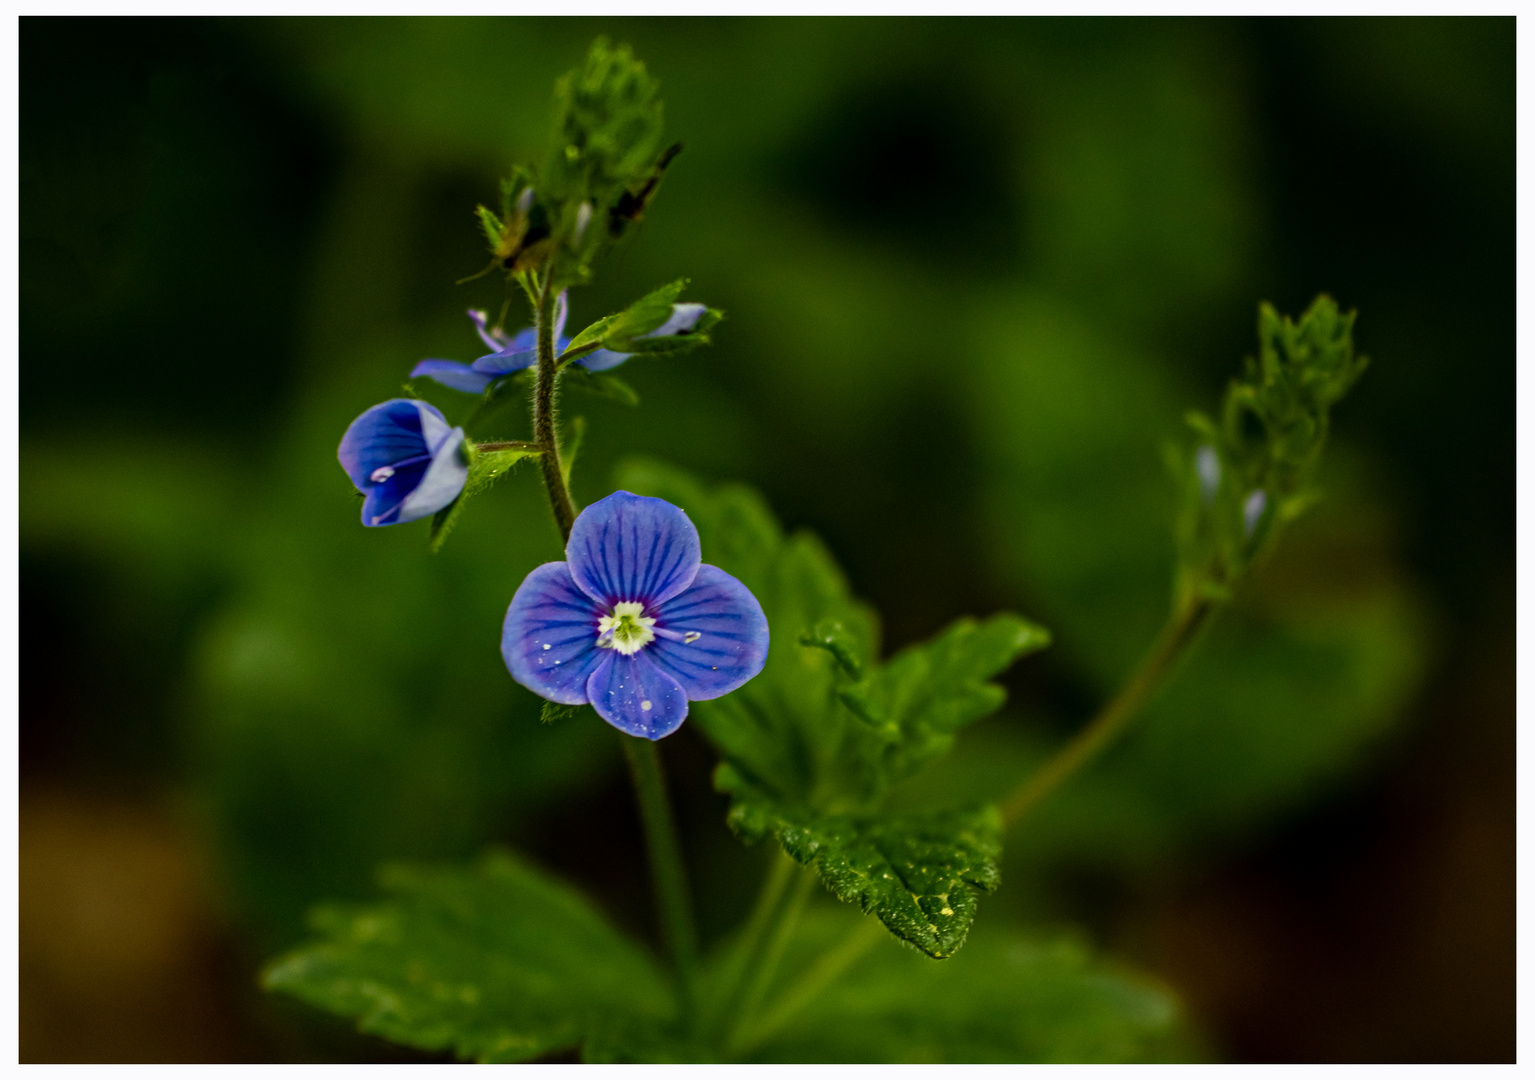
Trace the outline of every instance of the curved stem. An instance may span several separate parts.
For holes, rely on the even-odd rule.
[[[817,997],[870,948],[887,933],[882,924],[874,917],[867,917],[862,925],[838,947],[822,955],[810,969],[765,1012],[761,1021],[747,1030],[736,1045],[737,1053],[745,1055],[775,1033]]]
[[[554,347],[553,311],[555,299],[553,266],[546,269],[536,308],[537,371],[534,392],[534,435],[540,450],[539,461],[556,520],[563,539],[567,541],[576,516],[576,510],[567,488],[560,459],[555,416],[556,410],[558,373]]]
[[[1003,800],[1001,807],[1004,828],[1011,827],[1083,765],[1099,753],[1141,708],[1175,664],[1214,611],[1215,601],[1194,595],[1185,600],[1167,621],[1150,650],[1130,678],[1094,718],[1054,756]]]
[[[725,1021],[736,1011],[738,1000],[744,988],[744,979],[756,959],[774,915],[797,866],[793,859],[779,848],[740,938],[733,948],[709,1002],[704,1003],[710,1022]]]
[[[728,1048],[732,1055],[740,1055],[749,1044],[748,1040],[753,1026],[751,1022],[776,973],[780,961],[797,926],[800,915],[816,880],[814,870],[801,870],[788,899],[781,909],[779,917],[746,990],[735,1025],[728,1042]]]
[[[677,977],[681,1010],[685,1026],[692,1027],[697,1013],[697,983],[698,945],[685,869],[656,748],[649,740],[621,734],[645,830],[655,892],[664,932]]]

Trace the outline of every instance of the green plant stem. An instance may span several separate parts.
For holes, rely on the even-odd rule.
[[[777,920],[763,950],[759,961],[746,987],[733,1029],[727,1043],[727,1050],[733,1055],[740,1055],[753,1026],[752,1020],[775,976],[778,966],[798,924],[800,915],[816,880],[814,870],[801,870],[786,901],[782,906]]]
[[[1104,749],[1141,708],[1171,670],[1215,610],[1216,602],[1201,596],[1190,596],[1182,602],[1164,626],[1147,654],[1130,678],[1096,716],[1052,758],[1008,795],[1000,805],[1004,829],[1014,825],[1075,772]]]
[[[563,539],[567,542],[576,517],[576,510],[568,490],[560,458],[556,424],[556,413],[558,373],[554,348],[553,310],[556,299],[553,266],[546,269],[538,300],[536,314],[537,372],[534,389],[534,437],[540,449],[539,461],[553,511]]]
[[[542,449],[539,443],[524,441],[496,441],[475,443],[473,448],[478,452],[492,452],[511,449],[530,450],[538,451]]]
[[[738,1054],[747,1054],[778,1031],[816,998],[888,932],[879,921],[871,916],[838,947],[822,955],[799,980],[782,994],[776,1002],[764,1011],[762,1019],[743,1034],[736,1047]]]
[[[677,978],[681,1010],[685,1025],[691,1028],[697,1016],[697,986],[698,946],[686,874],[657,750],[652,741],[621,734],[645,831],[654,887],[664,933]]]
[[[775,913],[797,866],[793,859],[778,848],[758,896],[740,937],[731,950],[710,1001],[701,1003],[710,1021],[723,1021],[735,1014],[738,1000],[744,988],[743,980],[756,958]]]

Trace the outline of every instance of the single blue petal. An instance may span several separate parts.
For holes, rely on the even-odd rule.
[[[478,358],[472,365],[475,371],[497,375],[501,375],[520,370],[537,363],[536,336],[530,328],[519,332],[504,350]],[[569,345],[569,338],[557,337],[554,346],[556,357]]]
[[[656,740],[672,733],[681,725],[688,713],[688,698],[676,680],[655,666],[643,651],[627,656],[612,650],[600,650],[607,655],[589,678],[586,690],[587,698],[600,716],[611,725],[633,736]]]
[[[736,579],[713,565],[702,564],[690,588],[653,609],[655,639],[643,648],[660,670],[674,677],[690,700],[709,700],[733,691],[758,674],[764,666],[769,646],[769,628],[764,612],[754,595]]]
[[[440,413],[429,405],[410,399],[392,399],[369,409],[355,419],[345,433],[338,448],[338,459],[357,489],[366,493],[374,482],[371,476],[381,467],[394,467],[401,461],[430,452],[422,428],[422,405],[447,427]]]
[[[564,329],[568,316],[568,306],[567,291],[563,289],[556,299],[554,313],[554,336],[557,340],[563,337]],[[557,352],[563,350],[557,349]]]
[[[603,371],[618,366],[635,354],[619,352],[600,348],[575,361],[591,371]]]
[[[471,394],[481,394],[496,375],[475,371],[470,365],[459,362],[439,359],[428,359],[420,362],[411,370],[409,378],[427,377],[449,388]]]
[[[703,303],[679,303],[673,305],[672,315],[661,326],[642,334],[636,335],[636,340],[674,336],[691,332],[708,308]]]
[[[463,451],[464,433],[462,428],[455,427],[443,433],[440,441],[435,445],[431,462],[424,472],[420,482],[404,501],[396,518],[397,523],[409,522],[429,516],[451,504],[463,490],[468,476],[468,462]],[[425,425],[428,436],[432,435],[430,422]]]
[[[363,525],[371,527],[387,526],[401,523],[400,514],[407,499],[420,485],[431,463],[431,458],[423,454],[417,461],[399,466],[385,479],[369,487],[362,507],[361,518]]]
[[[598,623],[604,611],[574,584],[566,562],[545,563],[530,573],[512,598],[503,626],[502,656],[515,681],[548,700],[571,705],[585,704],[588,677],[611,651],[597,648]]]
[[[538,361],[536,348],[513,348],[503,352],[490,354],[479,358],[473,362],[472,369],[476,372],[483,373],[493,378],[521,370],[534,365]]]
[[[618,491],[584,509],[573,525],[566,550],[573,579],[583,591],[609,608],[618,602],[639,601],[651,608],[682,592],[692,583],[701,561],[700,543],[696,529],[683,510],[665,501]]]
[[[469,309],[468,314],[475,325],[478,335],[488,348],[498,352],[506,349],[509,343],[504,332],[498,328],[492,329],[487,327],[488,316],[484,310],[476,309]]]

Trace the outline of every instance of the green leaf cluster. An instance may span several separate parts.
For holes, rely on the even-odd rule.
[[[1296,518],[1313,501],[1312,480],[1328,432],[1331,407],[1345,395],[1369,364],[1367,358],[1355,355],[1352,338],[1355,313],[1342,313],[1331,297],[1319,296],[1297,322],[1279,314],[1267,303],[1260,305],[1258,323],[1259,355],[1245,361],[1243,374],[1229,385],[1218,423],[1200,412],[1189,413],[1188,421],[1200,437],[1200,445],[1188,462],[1175,457],[1174,464],[1185,487],[1178,526],[1181,590],[1204,590],[1222,598],[1278,525]]]
[[[604,37],[594,41],[582,66],[562,76],[556,84],[553,140],[543,178],[549,199],[558,204],[590,200],[605,211],[616,209],[624,194],[645,181],[656,164],[662,148],[663,104],[659,96],[659,85],[627,45],[612,46]]]
[[[495,851],[470,866],[389,865],[380,874],[386,897],[370,904],[323,904],[309,916],[313,939],[269,964],[262,984],[357,1022],[360,1029],[422,1050],[445,1051],[480,1062],[511,1062],[578,1047],[584,1061],[707,1061],[714,1053],[679,1030],[675,986],[646,950],[613,928],[577,891],[511,853]],[[839,963],[837,984],[803,993],[797,976],[784,975],[774,984],[783,1007],[754,1030],[746,1056],[766,1061],[1125,1061],[1152,1058],[1173,1033],[1178,1007],[1165,991],[1138,976],[1109,967],[1072,939],[1043,940],[998,927],[985,932],[984,946],[939,966],[888,940],[869,943],[848,909],[816,904],[803,920],[785,970],[796,972]],[[705,992],[713,991],[725,968],[713,963],[705,973]]]
[[[680,279],[653,291],[620,312],[597,320],[573,337],[559,359],[563,366],[601,347],[618,352],[660,355],[681,353],[711,342],[707,332],[723,318],[723,312],[708,308],[687,334],[648,339],[644,336],[662,326],[672,315],[674,306],[687,284],[687,279]]]
[[[935,964],[888,941],[879,942],[806,1007],[785,1018],[776,1035],[753,1056],[758,1060],[785,1062],[949,1062],[1074,1063],[1143,1061],[1187,1054],[1191,1047],[1176,1045],[1179,1007],[1168,991],[1144,977],[1106,964],[1081,942],[1067,937],[1039,937],[1006,927],[977,928],[972,947],[948,963]],[[843,912],[826,909],[806,913],[798,947],[805,961],[834,954],[858,932]]]
[[[360,1029],[423,1050],[451,1050],[461,1057],[486,1062],[516,1061],[579,1045],[588,1058],[611,1057],[619,1047],[651,1058],[667,1056],[664,1040],[676,1010],[671,983],[647,952],[620,934],[577,892],[508,853],[496,851],[469,868],[389,866],[380,873],[388,898],[372,905],[327,905],[313,911],[310,926],[320,939],[274,961],[263,974],[263,984],[340,1015],[357,1018]]]
[[[464,504],[468,499],[485,490],[520,461],[537,456],[539,450],[529,447],[522,447],[480,451],[467,444],[465,450],[469,460],[468,476],[464,488],[454,501],[433,516],[429,533],[429,542],[433,551],[439,550],[456,522]]]
[[[877,620],[873,612],[850,596],[842,574],[822,545],[810,534],[785,535],[757,494],[737,485],[708,490],[681,474],[647,463],[622,469],[619,487],[667,499],[687,511],[700,533],[705,558],[740,579],[762,603],[774,638],[761,675],[725,698],[693,704],[693,718],[722,755],[715,785],[732,796],[729,824],[747,840],[772,835],[797,862],[815,867],[824,883],[840,898],[880,918],[890,931],[935,958],[949,957],[962,945],[975,913],[976,892],[996,888],[1001,829],[993,808],[973,807],[894,816],[880,813],[889,786],[947,752],[960,728],[1000,708],[1005,694],[989,681],[1018,658],[1049,643],[1045,630],[1008,613],[980,622],[964,618],[929,642],[912,646],[882,664],[879,657]]]
[[[553,255],[560,286],[589,280],[593,260],[624,234],[628,226],[641,220],[680,144],[662,149],[664,110],[657,83],[627,45],[615,46],[600,37],[591,46],[583,64],[556,81],[551,147],[540,167],[517,166],[501,185],[500,214],[480,205],[475,212],[493,258],[484,273],[499,267],[531,289],[528,273],[543,270]]]

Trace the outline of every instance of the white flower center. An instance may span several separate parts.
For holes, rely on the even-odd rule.
[[[625,655],[631,655],[656,638],[652,627],[657,620],[642,616],[643,604],[638,602],[618,602],[610,614],[600,617],[597,643],[599,647],[612,648]]]

